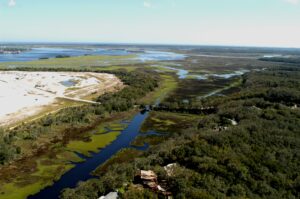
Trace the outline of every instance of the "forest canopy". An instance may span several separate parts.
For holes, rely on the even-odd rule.
[[[123,190],[120,194],[121,198],[157,198],[164,197],[145,189],[140,190],[135,187],[134,175],[140,169],[155,171],[158,175],[158,181],[167,183],[168,189],[175,198],[282,198],[299,198],[300,180],[300,136],[299,132],[300,126],[299,96],[300,72],[300,67],[283,67],[265,71],[253,72],[244,76],[240,92],[221,97],[212,97],[200,102],[198,107],[215,107],[216,112],[203,114],[202,118],[189,129],[178,129],[179,133],[171,134],[168,140],[150,148],[143,156],[129,162],[113,164],[106,173],[102,174],[99,178],[80,183],[76,189],[66,189],[60,198],[69,199],[78,197],[85,198],[96,198],[113,190]],[[167,176],[164,166],[176,162],[177,168],[172,176]],[[197,104],[186,105],[184,111],[190,108],[197,109]],[[166,113],[173,112],[170,105],[168,109],[160,110]]]

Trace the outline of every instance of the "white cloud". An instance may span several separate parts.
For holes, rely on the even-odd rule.
[[[16,6],[16,1],[14,0],[9,0],[8,5],[9,7],[13,7]]]
[[[152,6],[152,4],[150,2],[146,1],[144,1],[143,6],[146,8],[151,8]]]
[[[283,0],[286,1],[288,3],[295,5],[299,4],[300,2],[300,0]]]

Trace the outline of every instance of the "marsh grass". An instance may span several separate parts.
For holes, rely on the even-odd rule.
[[[9,69],[26,67],[35,68],[63,68],[74,69],[72,68],[81,69],[92,69],[95,67],[103,67],[102,69],[110,70],[119,69],[120,67],[116,65],[132,64],[137,62],[139,60],[137,60],[135,55],[127,55],[125,56],[84,56],[64,58],[56,59],[58,58],[53,58],[45,60],[40,60],[24,62],[8,62],[0,63],[0,69],[5,69],[9,68]],[[120,68],[125,68],[126,70],[126,67],[122,67]]]
[[[96,153],[100,151],[100,148],[102,148],[106,146],[113,141],[119,136],[121,132],[119,131],[115,131],[105,134],[95,134],[91,136],[89,141],[72,141],[67,145],[67,149],[72,150],[70,151],[78,152],[87,156],[88,156],[92,155],[89,153],[93,152]]]
[[[154,91],[150,93],[139,101],[142,104],[154,104],[156,100],[160,100],[161,101],[167,97],[169,93],[177,88],[178,84],[178,82],[174,76],[166,74],[162,74],[160,75],[161,79],[161,82],[158,88]]]
[[[135,159],[137,157],[143,154],[143,152],[141,151],[136,150],[131,148],[127,148],[120,151],[111,158],[108,160],[103,164],[98,167],[93,173],[95,175],[100,176],[106,172],[110,166],[116,163],[129,163]]]
[[[142,132],[147,132],[153,130],[157,132],[164,133],[178,133],[182,130],[180,129],[185,129],[192,128],[197,126],[198,121],[202,116],[186,114],[174,113],[168,112],[164,112],[152,111],[149,116],[143,124],[142,128]]]
[[[62,145],[53,145],[51,151],[49,153],[39,157],[35,157],[27,167],[28,173],[18,173],[18,176],[13,174],[14,170],[8,171],[11,172],[10,176],[6,177],[7,180],[1,179],[0,184],[0,199],[24,199],[33,194],[37,193],[46,186],[52,185],[54,181],[58,179],[75,165],[71,163],[84,161],[75,152],[83,154],[87,156],[91,155],[90,152],[99,152],[102,148],[106,146],[116,139],[123,129],[127,127],[127,124],[120,123],[120,119],[115,121],[107,122],[99,125],[95,129],[88,132],[86,136],[87,140],[75,140],[68,143],[66,147]]]
[[[61,150],[60,152],[54,155],[52,154],[56,158],[50,158],[45,155],[34,160],[30,170],[26,173],[21,174],[16,177],[12,179],[7,183],[0,183],[0,199],[26,199],[29,195],[37,193],[42,189],[47,186],[52,185],[54,180],[58,180],[64,173],[75,166],[69,162],[76,162],[83,161],[78,156],[71,152]]]

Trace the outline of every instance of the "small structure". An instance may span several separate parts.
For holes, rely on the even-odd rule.
[[[144,180],[153,181],[157,181],[157,176],[153,171],[149,170],[150,171],[141,170],[140,173],[141,179]]]
[[[166,182],[160,182],[163,184],[158,184],[157,176],[154,171],[148,170],[150,171],[140,170],[139,176],[141,181],[142,181],[143,186],[148,188],[157,193],[160,193],[169,198],[172,194],[172,193],[167,191],[167,187]],[[171,173],[173,170],[174,166],[176,166],[176,164],[171,164],[166,166],[166,167]]]
[[[144,185],[153,190],[156,191],[157,189],[158,184],[157,183],[157,176],[154,171],[148,170],[150,171],[141,170],[140,173],[140,178],[143,184]]]

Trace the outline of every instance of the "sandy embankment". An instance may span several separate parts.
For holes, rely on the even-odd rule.
[[[5,126],[13,124],[40,113],[45,110],[46,107],[57,102],[59,98],[63,98],[76,101],[84,98],[94,93],[101,93],[114,90],[114,89],[122,87],[122,82],[115,76],[110,74],[92,73],[61,72],[24,72],[14,71],[4,72],[0,72],[0,126]]]

